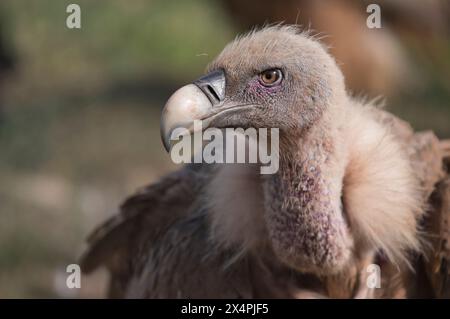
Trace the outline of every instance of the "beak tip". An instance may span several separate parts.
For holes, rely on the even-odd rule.
[[[164,148],[168,154],[169,152],[170,154],[171,147],[170,142],[169,142],[165,139],[162,140]]]
[[[160,131],[162,143],[166,151],[170,152],[172,144],[171,142],[172,132],[179,127],[191,130],[191,126],[194,121],[199,119],[210,111],[213,106],[208,98],[200,88],[193,84],[189,84],[177,90],[168,100],[161,114]]]
[[[170,140],[168,137],[171,135],[166,133],[166,129],[164,123],[164,121],[161,121],[160,126],[160,132],[161,140],[165,150],[166,150],[169,154],[171,146],[170,144]]]

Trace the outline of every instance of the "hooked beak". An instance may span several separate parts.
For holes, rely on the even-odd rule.
[[[213,116],[219,113],[222,108],[225,95],[225,75],[223,70],[217,70],[206,75],[193,82],[193,84],[189,84],[177,90],[168,100],[162,112],[161,121],[161,137],[165,148],[169,153],[171,146],[171,134],[177,128],[186,128],[189,133],[193,133],[194,129],[193,125],[195,120],[203,120],[203,129],[208,126]]]

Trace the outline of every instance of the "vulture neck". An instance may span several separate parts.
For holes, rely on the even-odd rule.
[[[280,137],[280,156],[279,171],[275,174],[267,177],[264,182],[265,218],[268,236],[275,253],[281,260],[295,268],[310,272],[320,272],[321,270],[334,267],[337,260],[346,260],[350,253],[349,248],[352,244],[347,232],[347,224],[341,210],[342,183],[345,169],[345,155],[336,119],[328,121],[324,118],[321,123],[316,124],[303,134],[297,137],[293,134]]]
[[[207,190],[210,206],[209,215],[211,230],[211,237],[215,242],[227,247],[238,248],[238,256],[253,251],[258,251],[258,255],[264,255],[263,250],[270,256],[276,255],[280,245],[292,247],[298,236],[317,233],[320,226],[329,227],[333,231],[333,225],[323,225],[324,221],[330,223],[340,223],[340,191],[344,169],[336,159],[339,153],[336,147],[338,130],[325,122],[294,138],[295,135],[284,136],[280,134],[280,164],[278,172],[272,175],[261,175],[258,166],[246,164],[220,165]],[[327,209],[320,220],[313,210],[317,202],[325,205]],[[318,247],[307,247],[313,252]],[[341,234],[329,233],[330,237]]]

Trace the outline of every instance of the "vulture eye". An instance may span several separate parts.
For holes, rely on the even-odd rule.
[[[273,86],[280,83],[282,78],[282,74],[281,70],[277,69],[271,69],[261,72],[259,77],[260,79],[261,84],[265,86]]]

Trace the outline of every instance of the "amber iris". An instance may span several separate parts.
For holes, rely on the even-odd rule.
[[[278,69],[270,69],[263,71],[260,75],[260,80],[263,85],[268,86],[272,86],[277,84],[280,83],[280,82],[282,78],[282,74],[280,70]]]

